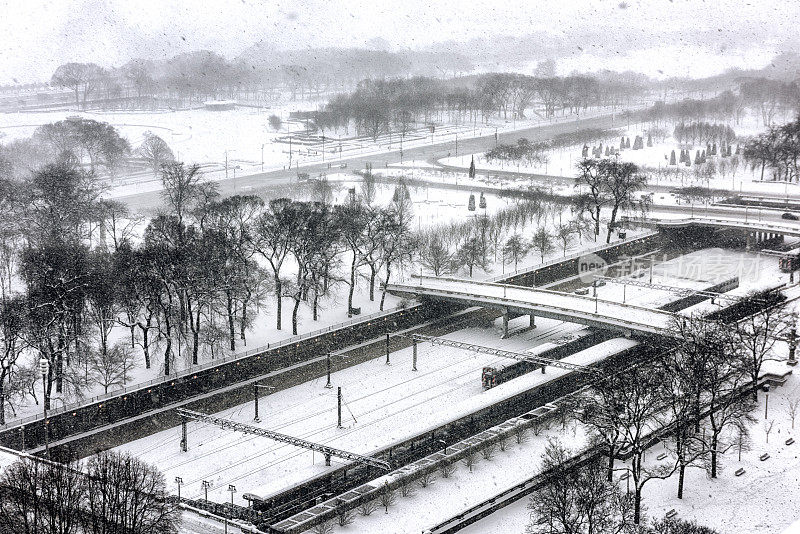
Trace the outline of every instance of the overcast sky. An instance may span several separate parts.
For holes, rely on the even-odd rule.
[[[121,65],[133,57],[164,58],[189,50],[211,49],[231,58],[257,41],[283,48],[334,46],[360,46],[380,36],[394,49],[419,48],[443,41],[463,42],[478,38],[521,37],[543,31],[555,40],[578,41],[586,35],[588,47],[573,46],[559,62],[559,72],[603,68],[639,70],[651,75],[710,75],[732,66],[763,67],[778,50],[799,50],[795,26],[800,15],[800,3],[796,0],[754,0],[750,2],[727,0],[552,0],[391,0],[0,0],[0,82],[47,80],[58,65],[70,61],[92,61],[104,66]]]

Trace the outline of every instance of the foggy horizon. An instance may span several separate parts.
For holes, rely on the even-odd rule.
[[[434,8],[418,0],[387,8],[358,0],[333,5],[315,0],[289,7],[269,2],[204,2],[201,9],[186,1],[128,3],[117,0],[72,0],[65,2],[38,1],[22,4],[4,1],[7,17],[0,23],[4,61],[0,65],[0,84],[17,84],[48,81],[56,66],[68,62],[92,62],[107,68],[118,67],[135,58],[164,60],[185,52],[211,50],[231,60],[255,46],[264,51],[328,48],[361,48],[396,52],[411,51],[451,52],[465,54],[474,62],[474,72],[503,71],[532,72],[538,62],[554,59],[558,75],[603,70],[640,72],[654,78],[680,77],[699,78],[719,74],[730,69],[762,69],[778,54],[799,49],[790,21],[800,15],[798,4],[784,1],[760,2],[756,5],[730,1],[711,4],[683,1],[627,2],[597,0],[556,5],[540,2],[473,2],[466,8],[457,2],[439,2]]]

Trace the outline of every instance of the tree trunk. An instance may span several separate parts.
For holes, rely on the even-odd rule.
[[[595,210],[595,242],[600,232],[600,219],[601,213],[600,206],[597,206]]]
[[[172,354],[171,353],[172,344],[171,331],[172,330],[169,319],[165,319],[166,340],[166,344],[164,356],[164,362],[165,376],[168,376],[170,373],[170,362]]]
[[[683,460],[684,459],[680,459],[679,475],[677,495],[678,499],[683,499],[684,480],[685,474],[685,464]]]
[[[386,297],[386,290],[384,286],[384,290],[383,290],[379,308],[380,312],[384,310],[385,299]],[[390,267],[387,263],[386,272],[386,277],[385,284],[388,285],[390,277],[391,271],[390,272]]]
[[[317,291],[315,291],[312,303],[312,315],[313,321],[317,321],[318,319],[318,305],[319,295]]]
[[[148,338],[149,328],[145,328],[140,325],[140,328],[143,334],[143,339],[142,343],[144,359],[145,361],[146,369],[150,369],[151,364],[149,350],[149,340]]]
[[[374,291],[376,275],[376,270],[374,266],[370,263],[370,279],[369,298],[370,302],[374,302]]]
[[[282,287],[281,281],[278,275],[276,273],[274,279],[275,284],[276,306],[276,326],[277,330],[281,330],[282,328],[281,313],[282,315],[282,297],[281,293]]]
[[[233,301],[230,290],[226,292],[227,306],[227,311],[229,331],[230,350],[235,352],[235,323],[233,307]]]
[[[297,335],[298,331],[297,327],[298,323],[297,319],[298,311],[301,300],[299,296],[294,298],[294,305],[292,315],[292,325],[293,335]]]
[[[613,446],[609,446],[609,457],[607,477],[607,482],[613,482],[613,475],[615,460],[615,449]]]
[[[241,319],[240,326],[240,338],[246,347],[246,335],[247,313],[247,300],[242,303]]]
[[[711,479],[717,478],[717,448],[718,442],[717,444],[718,439],[716,435],[712,435],[711,446],[712,444],[711,457]]]
[[[63,352],[59,352],[59,353],[56,359],[56,393],[63,393]]]
[[[634,494],[634,524],[639,525],[641,518],[641,500],[642,498],[641,493],[641,489],[638,484],[636,484]]]
[[[350,281],[350,285],[348,295],[348,317],[352,317],[352,306],[354,291],[355,284],[356,264],[356,254],[354,251],[353,255],[353,259],[351,264]]]

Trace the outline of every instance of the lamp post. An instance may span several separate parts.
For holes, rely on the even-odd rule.
[[[178,492],[178,498],[179,504],[181,501],[181,486],[183,482],[182,477],[175,476],[175,483],[177,484]]]
[[[49,443],[49,431],[47,417],[48,402],[47,393],[47,378],[49,371],[49,360],[42,358],[39,361],[39,370],[42,375],[43,387],[43,415],[44,417],[43,422],[45,445],[46,455],[48,459],[50,458]]]

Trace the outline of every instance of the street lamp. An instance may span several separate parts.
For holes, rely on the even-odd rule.
[[[43,414],[44,418],[43,420],[46,455],[50,459],[49,442],[49,431],[47,417],[47,408],[48,404],[47,391],[47,378],[49,371],[49,360],[45,358],[41,358],[39,361],[39,370],[42,375],[43,387]]]
[[[176,476],[175,479],[175,483],[177,484],[178,492],[178,498],[179,504],[181,501],[181,486],[183,482],[182,477]]]

